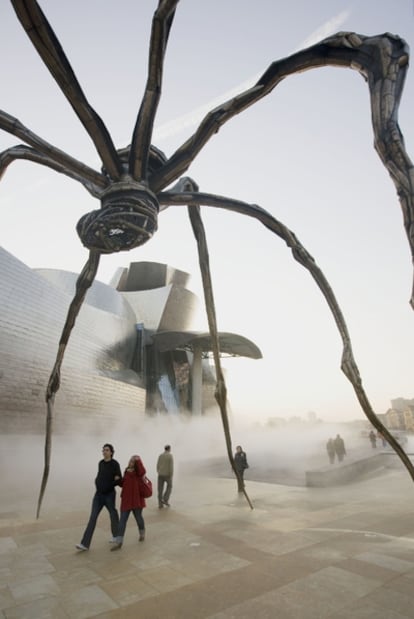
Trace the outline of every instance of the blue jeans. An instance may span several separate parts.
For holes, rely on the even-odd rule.
[[[81,541],[81,544],[89,548],[96,525],[97,519],[103,507],[106,507],[110,515],[112,536],[115,537],[117,534],[119,522],[119,516],[115,506],[116,492],[114,490],[106,494],[100,494],[96,492],[93,498],[90,518]]]
[[[136,508],[131,510],[121,511],[121,515],[119,523],[118,531],[116,537],[116,542],[122,544],[125,532],[126,526],[130,513],[132,512],[134,516],[138,526],[139,531],[142,532],[145,530],[145,525],[144,520],[142,514],[142,508]]]

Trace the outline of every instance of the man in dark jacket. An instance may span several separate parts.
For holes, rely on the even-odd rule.
[[[89,549],[92,538],[96,525],[97,519],[103,507],[107,508],[109,512],[111,521],[111,528],[113,539],[117,535],[119,520],[119,516],[115,506],[116,495],[115,486],[122,484],[122,475],[119,463],[113,459],[114,449],[112,445],[107,443],[102,448],[103,458],[98,465],[98,473],[95,480],[96,492],[93,499],[91,512],[89,520],[81,541],[76,547],[78,550],[85,551]]]
[[[345,444],[343,439],[342,438],[338,433],[334,441],[335,451],[336,454],[340,463],[343,459],[346,454]]]
[[[243,492],[244,488],[244,473],[245,469],[249,468],[247,461],[247,455],[239,444],[236,448],[236,452],[234,456],[234,460],[235,468],[238,474],[237,476],[238,488],[238,492]]]

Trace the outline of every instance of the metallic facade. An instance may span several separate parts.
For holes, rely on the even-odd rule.
[[[142,373],[136,371],[137,339],[137,326],[145,312],[159,315],[161,325],[163,314],[171,314],[167,302],[172,295],[177,300],[174,282],[162,287],[158,280],[157,288],[149,291],[150,299],[145,300],[145,291],[123,293],[110,286],[95,281],[90,290],[74,327],[63,363],[61,386],[56,398],[56,430],[79,426],[79,422],[97,427],[122,416],[130,415],[136,418],[144,414],[146,403],[146,388]],[[45,413],[45,391],[50,371],[53,366],[61,332],[72,297],[77,274],[55,270],[32,270],[0,247],[0,430],[8,432],[43,432]],[[183,294],[188,303],[191,293],[186,290]],[[128,294],[138,294],[140,298],[128,298]],[[140,312],[140,299],[143,308]]]
[[[207,357],[212,345],[209,334],[190,331],[193,315],[198,303],[196,296],[186,288],[190,275],[164,264],[140,262],[118,270],[109,285],[95,281],[88,292],[69,340],[62,367],[61,384],[55,403],[55,431],[107,428],[109,423],[138,421],[145,414],[200,414],[215,405],[214,394],[215,379]],[[50,373],[54,363],[62,330],[75,289],[77,278],[75,273],[50,269],[31,269],[0,247],[0,431],[14,433],[43,432],[46,412],[45,393]],[[222,350],[228,354],[260,358],[260,350],[251,342],[237,334],[219,334]]]

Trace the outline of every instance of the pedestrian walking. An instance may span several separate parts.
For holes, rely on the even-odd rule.
[[[342,462],[344,457],[346,454],[345,444],[343,439],[342,438],[338,433],[334,441],[335,448],[335,452],[337,456],[339,462]]]
[[[237,476],[238,486],[238,492],[243,492],[244,488],[244,472],[249,466],[247,460],[247,456],[240,445],[236,446],[236,451],[234,456],[234,460],[235,468],[238,474]]]
[[[335,444],[334,439],[330,438],[327,442],[326,447],[329,459],[330,464],[334,464],[336,451],[335,453]]]
[[[164,507],[170,507],[169,501],[172,489],[172,484],[174,469],[174,461],[170,445],[165,445],[163,453],[159,455],[157,462],[157,471],[158,477],[157,482],[158,506],[161,510]]]
[[[78,550],[85,551],[89,550],[92,538],[96,525],[97,519],[104,506],[108,511],[110,516],[112,536],[112,542],[117,534],[119,521],[119,516],[115,506],[116,496],[115,486],[121,484],[122,475],[119,463],[113,458],[114,450],[112,444],[106,443],[102,447],[103,459],[98,462],[98,472],[95,481],[96,491],[92,501],[92,506],[89,520],[81,541],[76,547]]]
[[[132,512],[137,523],[139,534],[139,541],[143,542],[145,538],[145,524],[142,512],[146,505],[145,498],[141,495],[140,486],[140,480],[146,474],[146,470],[139,455],[132,455],[122,478],[121,504],[120,507],[120,519],[114,545],[112,546],[111,551],[119,550],[122,547],[126,528],[127,522]]]

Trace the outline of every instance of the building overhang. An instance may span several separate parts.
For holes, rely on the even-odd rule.
[[[181,331],[161,331],[151,335],[154,344],[160,352],[165,352],[180,349],[188,350],[192,351],[196,348],[201,349],[203,353],[211,353],[213,349],[211,337],[209,332]],[[240,335],[221,331],[218,335],[219,339],[220,353],[225,355],[245,357],[255,359],[262,359],[262,354],[259,348],[250,340]]]

